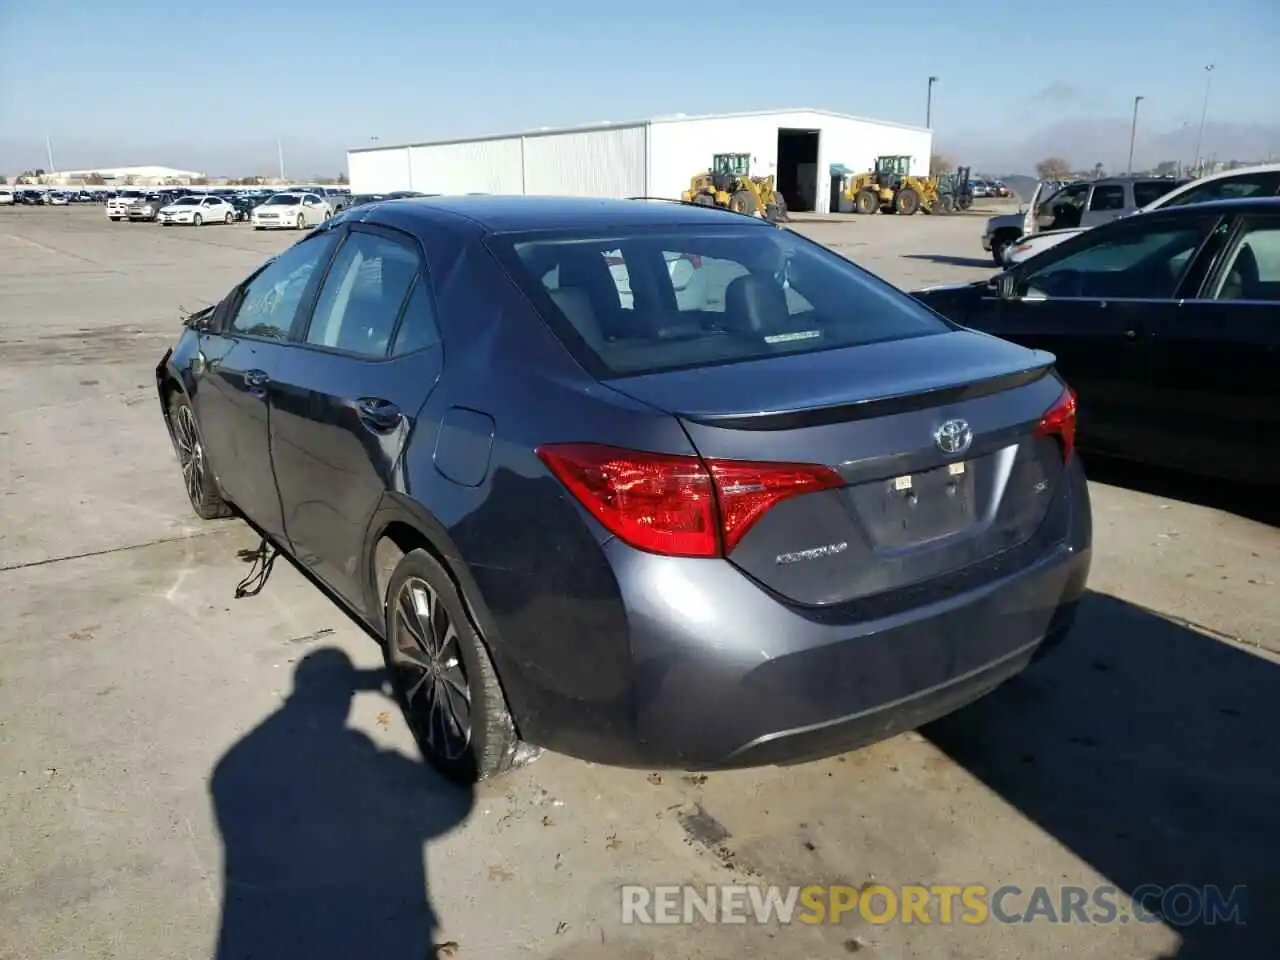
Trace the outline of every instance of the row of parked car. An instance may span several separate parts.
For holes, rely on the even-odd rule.
[[[256,228],[287,227],[302,229],[316,225],[348,207],[352,201],[350,193],[342,188],[315,186],[274,192],[219,189],[197,191],[186,188],[145,190],[129,189],[118,191],[106,201],[105,214],[112,221],[147,221],[167,225],[179,224],[197,226],[219,223],[251,222]]]

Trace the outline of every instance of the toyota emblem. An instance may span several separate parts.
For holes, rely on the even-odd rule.
[[[938,426],[934,433],[934,439],[939,449],[944,453],[950,455],[956,455],[963,454],[971,445],[973,438],[973,434],[969,424],[964,419],[951,419]]]

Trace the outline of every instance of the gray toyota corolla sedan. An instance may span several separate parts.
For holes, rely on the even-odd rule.
[[[919,725],[977,698],[1020,670],[1068,631],[1090,567],[1091,521],[1085,479],[1074,451],[1075,397],[1053,370],[1053,356],[958,327],[862,269],[798,234],[725,211],[653,201],[474,196],[382,201],[337,216],[259,269],[214,307],[197,314],[156,370],[160,401],[195,511],[205,518],[239,514],[321,588],[381,640],[398,699],[425,755],[448,775],[465,781],[500,774],[539,746],[609,764],[697,769],[794,762],[845,751]]]

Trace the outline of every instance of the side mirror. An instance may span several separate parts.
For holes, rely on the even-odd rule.
[[[996,289],[1000,300],[1011,301],[1018,299],[1017,290],[1017,280],[1015,276],[1012,272],[1005,272],[995,278]]]

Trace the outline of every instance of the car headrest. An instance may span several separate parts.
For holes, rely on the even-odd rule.
[[[782,287],[772,278],[750,274],[735,278],[726,289],[724,303],[724,317],[726,326],[736,331],[761,336],[772,334],[786,329],[790,314],[785,293]]]

